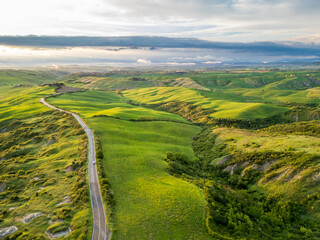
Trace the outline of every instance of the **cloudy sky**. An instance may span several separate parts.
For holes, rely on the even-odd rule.
[[[291,41],[320,42],[320,0],[314,0],[88,0],[3,0],[0,9],[0,35],[61,35],[76,36],[80,35],[93,36],[115,36],[144,35],[178,37],[192,37],[216,41],[248,42],[257,41]]]

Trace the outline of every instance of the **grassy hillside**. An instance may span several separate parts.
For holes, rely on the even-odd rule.
[[[148,73],[140,72],[127,72],[123,71],[123,72],[96,73],[85,73],[71,74],[66,76],[65,78],[70,83],[90,89],[103,89],[101,90],[111,89],[115,90],[122,89],[129,89],[150,87],[157,86],[179,86],[198,89],[208,89],[187,76],[183,74],[176,73],[153,72]]]
[[[73,117],[59,113],[54,113],[49,109],[40,104],[40,97],[51,92],[49,87],[22,90],[18,95],[6,98],[0,101],[1,116],[0,129],[0,182],[1,187],[0,198],[0,229],[7,227],[14,226],[19,229],[6,239],[47,239],[49,235],[68,230],[69,226],[73,230],[64,239],[89,239],[91,230],[91,216],[86,179],[86,138],[83,131]]]
[[[105,173],[111,184],[116,204],[112,223],[113,239],[209,239],[204,225],[205,213],[203,195],[197,187],[173,177],[165,172],[167,165],[162,160],[167,151],[176,151],[183,152],[190,157],[194,157],[191,146],[192,136],[199,132],[200,128],[180,123],[157,121],[126,121],[133,108],[137,117],[141,115],[141,109],[122,102],[123,101],[118,95],[108,92],[100,92],[90,91],[80,93],[62,95],[55,98],[49,98],[48,101],[60,107],[75,110],[81,114],[89,125],[94,130],[101,140],[104,159]],[[100,110],[109,106],[113,107],[123,105],[121,116],[125,120],[103,117],[91,117],[101,114]],[[164,116],[163,112],[147,109],[143,113],[146,118]],[[174,120],[179,119],[176,115],[170,114],[168,118]]]
[[[233,93],[226,94],[220,91],[218,92],[212,92],[202,91],[184,88],[164,87],[159,87],[155,88],[149,88],[126,90],[122,92],[125,97],[134,101],[147,104],[158,104],[173,101],[179,101],[191,103],[195,105],[199,105],[205,109],[213,108],[216,112],[210,115],[211,117],[220,118],[249,119],[270,117],[276,115],[289,111],[289,108],[277,106],[275,105],[256,102],[252,102],[252,99],[239,96]]]
[[[54,88],[46,86],[47,87],[38,87],[22,89],[14,94],[4,99],[0,100],[0,117],[1,121],[12,119],[18,119],[33,116],[43,112],[48,111],[48,108],[41,104],[40,103],[40,98],[47,95],[51,94]]]
[[[41,84],[55,82],[60,79],[62,79],[63,73],[59,72],[51,71],[40,71],[18,70],[0,70],[0,83],[1,89],[3,86],[7,86],[22,87],[39,85]]]
[[[157,111],[150,109],[131,105],[126,103],[124,99],[120,96],[113,92],[109,91],[90,91],[66,94],[53,98],[49,98],[48,101],[55,105],[57,105],[64,109],[69,110],[75,112],[79,112],[83,117],[87,118],[95,116],[107,116],[130,120],[167,120],[188,123],[185,119],[177,115],[172,114],[165,112]]]
[[[38,71],[16,70],[0,70],[0,100],[5,98],[14,96],[20,94],[20,92],[26,89],[44,84],[49,83],[56,82],[62,79],[64,73],[52,71]]]
[[[210,89],[214,91],[218,94],[223,93],[224,97],[220,94],[219,98],[214,100],[225,100],[225,96],[232,97],[226,101],[239,102],[261,102],[259,103],[270,102],[287,101],[309,103],[320,103],[316,93],[309,94],[309,89],[320,87],[320,74],[316,71],[276,71],[266,70],[262,71],[248,70],[228,70],[201,72],[194,71],[188,72],[150,72],[146,73],[140,72],[116,72],[96,74],[95,73],[81,74],[73,74],[66,77],[71,83],[93,89],[135,89],[153,87],[183,87],[197,89]],[[242,101],[239,97],[235,101],[235,95],[242,96]]]
[[[213,238],[222,239],[319,239],[320,235],[319,228],[320,200],[319,193],[319,173],[320,163],[319,140],[319,121],[313,121],[274,126],[256,131],[242,130],[231,128],[210,128],[204,131],[196,137],[193,146],[198,160],[192,160],[182,154],[168,153],[166,159],[169,165],[167,171],[173,175],[201,187],[208,204],[206,210],[206,226]]]

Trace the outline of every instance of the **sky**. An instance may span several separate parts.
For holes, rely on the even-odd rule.
[[[140,36],[144,35],[153,36],[184,37],[191,37],[214,41],[237,42],[272,41],[300,41],[310,43],[320,43],[320,0],[314,0],[88,0],[2,0],[0,10],[0,35],[55,35],[78,36]]]

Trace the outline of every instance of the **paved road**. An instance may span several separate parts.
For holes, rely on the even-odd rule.
[[[95,148],[94,137],[91,129],[89,129],[79,116],[75,114],[55,107],[49,104],[41,97],[41,103],[53,109],[73,115],[77,120],[85,131],[88,137],[89,143],[89,152],[88,156],[89,160],[89,164],[88,168],[89,172],[89,184],[91,200],[93,215],[93,227],[92,240],[110,240],[111,234],[106,225],[106,218],[103,204],[99,186],[98,176],[96,166],[92,163],[96,161],[95,154]]]

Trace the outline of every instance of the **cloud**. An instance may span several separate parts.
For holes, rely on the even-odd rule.
[[[207,61],[205,62],[201,62],[204,64],[220,64],[223,62],[219,61],[214,61],[216,62],[211,61]]]
[[[195,63],[185,63],[171,62],[166,62],[167,65],[184,66],[193,66],[197,64]]]
[[[137,63],[149,64],[152,62],[149,60],[143,59],[139,59],[138,58]]]
[[[7,24],[0,24],[0,33],[6,35],[25,35],[29,34],[46,35],[71,35],[110,36],[141,35],[154,35],[188,37],[194,37],[219,41],[257,41],[290,40],[305,36],[319,35],[320,23],[320,1],[314,0],[190,0],[73,0],[66,1],[62,0],[51,1],[47,0],[7,0],[2,3],[0,15],[0,21]]]

